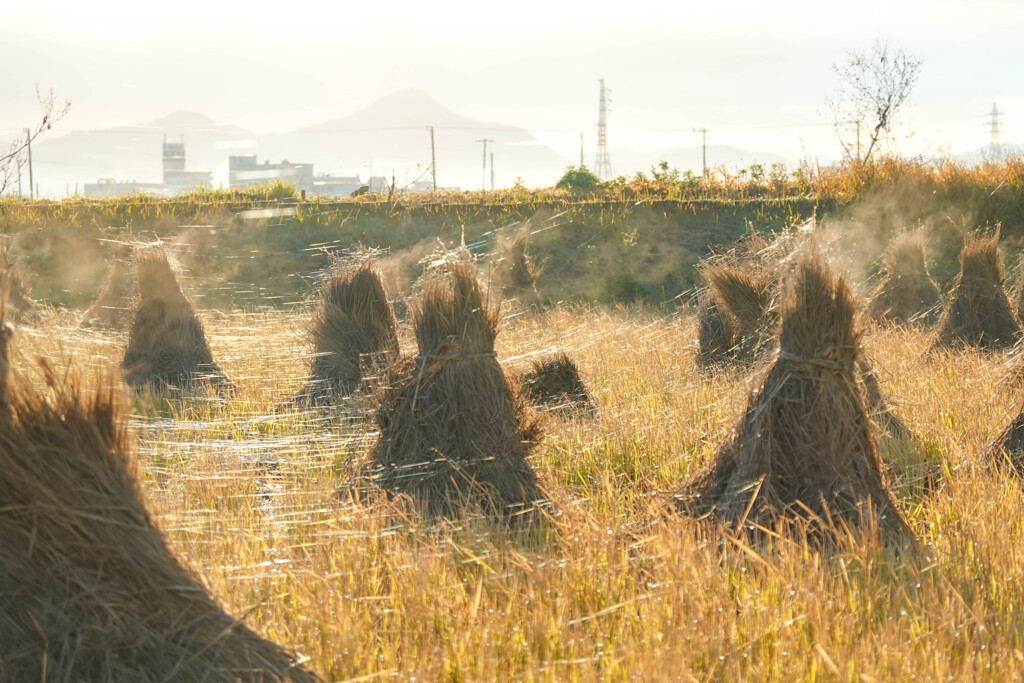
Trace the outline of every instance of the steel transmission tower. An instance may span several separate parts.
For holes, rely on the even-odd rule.
[[[1002,114],[998,111],[996,103],[993,103],[993,107],[990,115],[990,161],[995,162],[1000,161],[1002,156],[1000,138],[1001,130],[999,118]]]
[[[612,178],[612,171],[607,141],[607,120],[608,106],[611,102],[609,95],[611,91],[606,88],[604,79],[600,79],[600,98],[598,128],[598,145],[594,171],[598,178],[605,180]]]

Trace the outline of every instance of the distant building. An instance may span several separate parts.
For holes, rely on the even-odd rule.
[[[163,145],[162,183],[141,183],[134,181],[118,181],[112,178],[99,179],[97,183],[85,183],[84,194],[91,197],[112,197],[130,194],[143,193],[161,196],[171,196],[185,193],[192,190],[212,187],[212,173],[208,171],[185,171],[185,146],[183,141],[169,142],[165,139]]]
[[[309,163],[292,163],[286,160],[274,164],[264,160],[263,164],[258,163],[256,155],[231,155],[229,159],[229,184],[232,189],[241,189],[276,182],[292,183],[298,190],[304,190],[311,195],[315,190],[313,164]]]
[[[212,187],[212,173],[208,171],[189,171],[185,169],[185,146],[183,141],[177,142],[168,142],[164,139],[163,148],[163,182],[170,194],[178,194],[195,189]]]

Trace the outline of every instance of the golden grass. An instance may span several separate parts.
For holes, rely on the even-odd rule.
[[[481,524],[433,526],[379,497],[344,506],[330,496],[366,455],[371,429],[352,404],[326,420],[320,412],[274,412],[305,380],[302,333],[305,314],[202,314],[213,354],[238,387],[231,399],[197,399],[168,406],[135,406],[129,428],[137,443],[148,501],[174,552],[193,568],[226,608],[261,634],[308,657],[308,667],[330,680],[663,680],[782,679],[787,680],[1014,679],[1024,672],[1024,496],[1016,482],[997,480],[975,465],[983,448],[1016,413],[1019,388],[993,380],[1003,376],[1004,355],[928,350],[927,333],[898,329],[870,329],[864,341],[895,411],[919,437],[915,445],[880,439],[884,459],[905,470],[923,462],[940,463],[949,477],[943,489],[929,495],[911,485],[894,491],[914,532],[924,545],[921,554],[897,556],[875,545],[851,542],[825,556],[788,537],[754,549],[713,533],[706,524],[662,515],[662,498],[708,458],[740,414],[760,375],[728,370],[710,379],[695,369],[695,321],[631,308],[608,311],[560,310],[507,320],[496,349],[508,368],[521,369],[553,349],[567,349],[583,371],[601,408],[593,420],[552,420],[531,464],[548,485],[560,511],[547,535],[524,538]],[[88,378],[117,366],[124,337],[77,329],[70,314],[49,314],[36,328],[18,327],[14,366],[24,368],[38,353],[64,366],[69,358]],[[405,329],[402,348],[414,347]]]

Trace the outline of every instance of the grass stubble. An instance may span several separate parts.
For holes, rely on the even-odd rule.
[[[1005,357],[972,349],[930,351],[927,331],[869,327],[863,341],[886,394],[915,439],[878,440],[902,512],[924,551],[895,553],[864,533],[839,540],[833,552],[819,553],[795,531],[753,546],[704,522],[663,514],[665,496],[709,460],[739,417],[767,367],[727,369],[710,377],[696,369],[696,323],[690,315],[667,316],[640,308],[562,309],[505,320],[495,350],[511,373],[558,348],[568,350],[584,374],[600,409],[591,420],[545,420],[545,437],[530,459],[557,508],[547,533],[527,538],[474,520],[439,525],[380,495],[341,504],[331,496],[364,459],[376,435],[355,408],[329,420],[317,411],[275,409],[304,383],[309,360],[301,355],[305,313],[200,313],[214,357],[238,387],[230,397],[201,396],[172,402],[134,402],[128,428],[139,459],[145,501],[174,554],[191,568],[224,608],[259,634],[307,658],[303,665],[327,679],[509,680],[846,679],[1006,679],[1024,674],[1024,499],[1019,481],[994,474],[979,461],[987,445],[1016,412],[1020,391],[1011,383],[994,381]],[[19,326],[15,368],[48,358],[57,373],[71,363],[86,384],[116,367],[125,333],[78,329],[73,315],[51,311],[32,327]],[[940,469],[942,485],[926,489],[899,475],[926,466]],[[402,350],[412,351],[415,341],[402,329]]]

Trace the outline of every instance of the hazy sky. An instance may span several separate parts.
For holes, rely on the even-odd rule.
[[[9,137],[39,117],[34,87],[53,88],[73,106],[57,132],[148,121],[183,108],[259,132],[286,131],[350,113],[391,92],[415,86],[461,114],[531,129],[562,152],[575,148],[580,130],[592,137],[597,119],[598,78],[604,78],[614,93],[608,131],[613,148],[699,144],[694,127],[710,128],[709,141],[800,157],[806,154],[838,155],[824,102],[837,83],[830,67],[852,49],[867,50],[878,37],[922,60],[919,81],[899,132],[908,135],[907,151],[967,151],[988,143],[987,115],[996,101],[1003,113],[1004,140],[1024,143],[1024,40],[1024,2],[891,0],[884,2],[765,1],[569,3],[529,0],[512,3],[458,3],[439,1],[252,3],[245,5],[189,0],[166,3],[49,0],[34,11],[29,3],[5,2],[0,17],[0,138]]]

